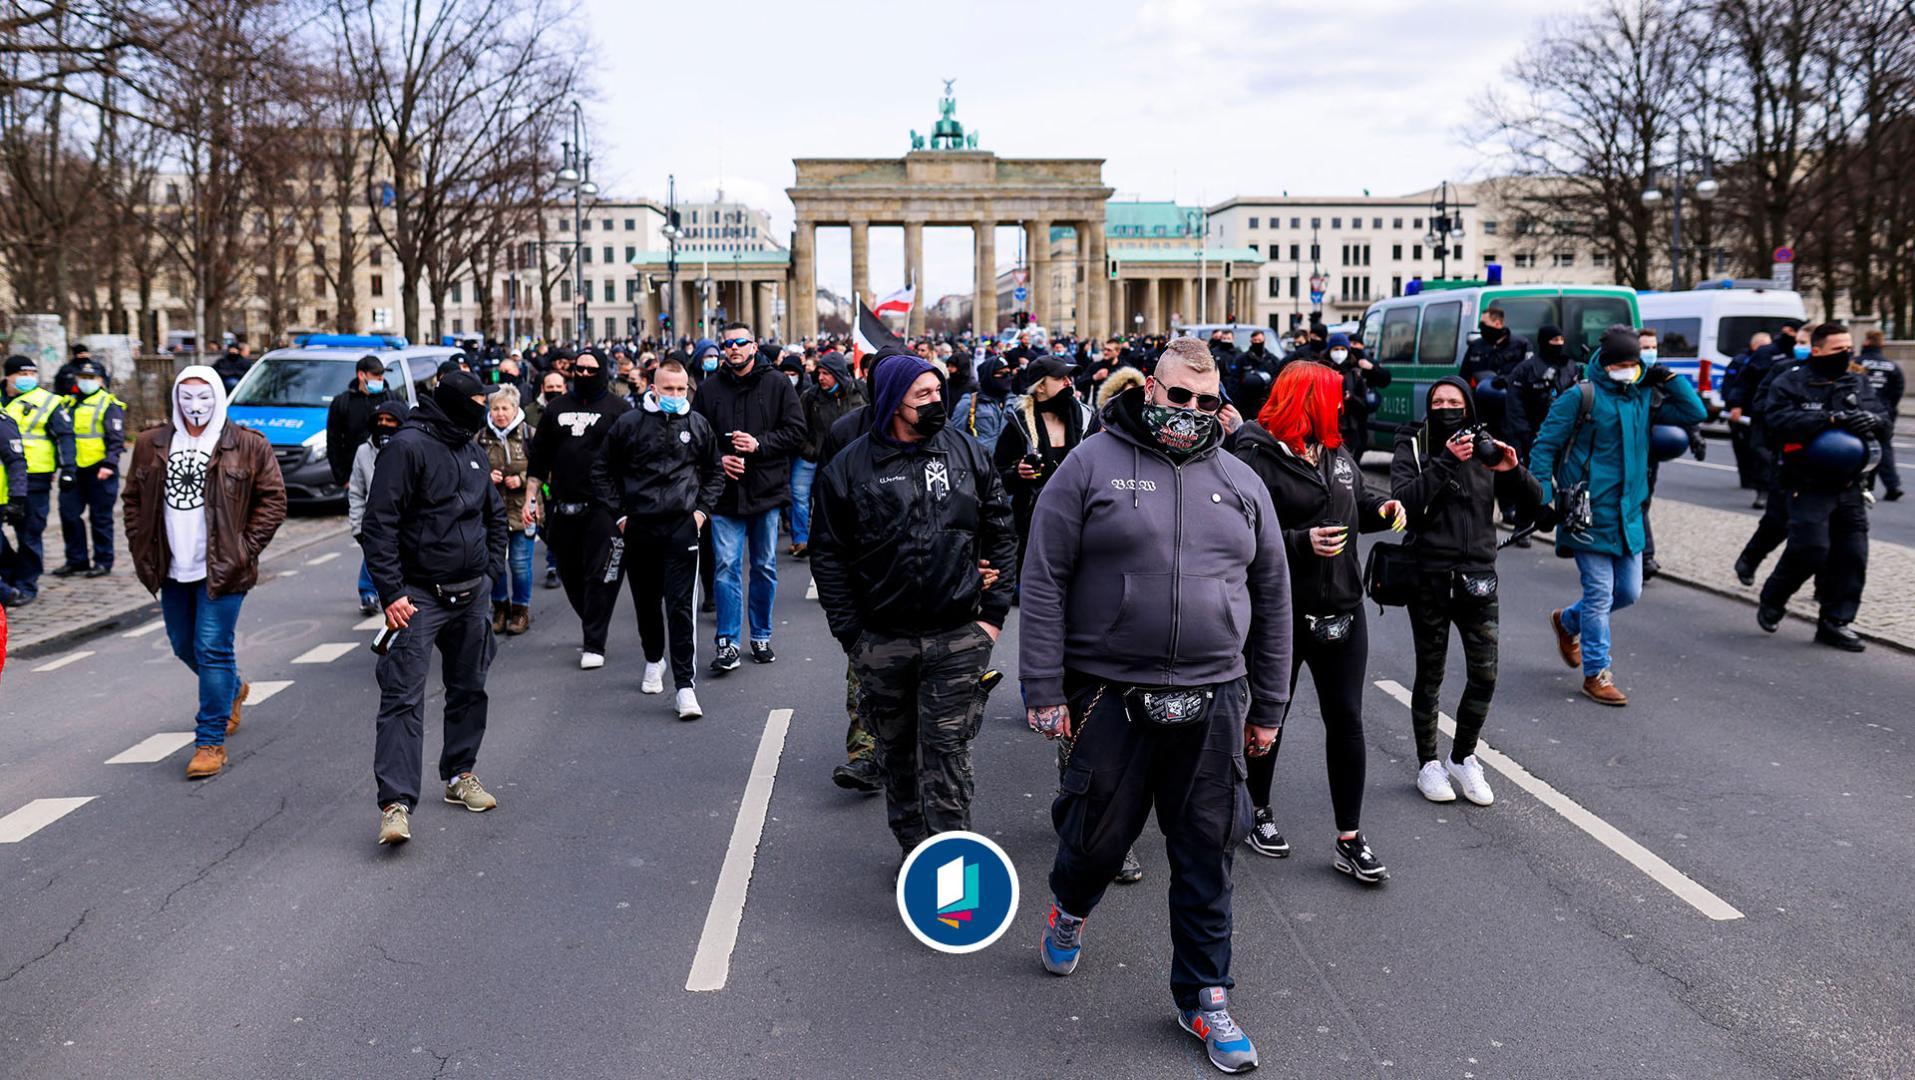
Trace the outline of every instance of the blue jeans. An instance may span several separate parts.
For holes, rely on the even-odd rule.
[[[818,464],[795,457],[791,463],[790,491],[792,500],[790,507],[790,527],[792,543],[796,545],[808,544],[811,492]]]
[[[1624,557],[1578,551],[1573,555],[1580,574],[1583,594],[1581,599],[1564,610],[1562,620],[1564,630],[1573,635],[1580,635],[1584,675],[1591,678],[1610,666],[1610,619],[1613,613],[1631,605],[1639,599],[1642,589],[1642,557],[1640,553]]]
[[[160,596],[164,623],[174,654],[199,677],[199,703],[196,718],[196,746],[223,746],[227,725],[241,682],[236,663],[235,644],[236,626],[245,592],[211,599],[204,580],[188,583],[168,579],[163,581]]]
[[[509,532],[507,573],[494,581],[491,599],[495,603],[529,604],[531,595],[535,539],[520,529]]]
[[[751,575],[749,622],[752,641],[767,642],[771,639],[772,614],[777,582],[776,544],[778,532],[779,509],[771,509],[753,516],[742,517],[714,516],[711,523],[714,551],[716,604],[716,637],[719,642],[738,642],[744,589],[743,564],[747,541],[750,549]]]
[[[369,596],[377,598],[377,590],[370,574],[369,566],[362,556],[362,561],[357,584],[358,594],[362,599]]]

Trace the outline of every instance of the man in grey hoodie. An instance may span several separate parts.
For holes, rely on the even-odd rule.
[[[1183,1028],[1202,1040],[1214,1065],[1230,1073],[1256,1067],[1256,1050],[1228,1013],[1232,852],[1251,827],[1244,754],[1268,753],[1287,706],[1291,657],[1290,589],[1281,533],[1267,490],[1248,466],[1218,449],[1224,436],[1218,371],[1207,349],[1195,339],[1176,339],[1160,358],[1153,378],[1113,398],[1103,411],[1104,431],[1082,442],[1054,473],[1035,505],[1024,566],[1019,664],[1030,726],[1048,736],[1075,739],[1052,812],[1060,843],[1049,881],[1054,899],[1040,953],[1046,969],[1067,976],[1079,960],[1082,927],[1155,807],[1171,864],[1172,990]]]

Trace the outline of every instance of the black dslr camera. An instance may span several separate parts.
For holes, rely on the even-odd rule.
[[[1472,456],[1487,466],[1495,466],[1502,461],[1503,451],[1484,425],[1478,424],[1460,429],[1458,434],[1471,436],[1473,447]]]

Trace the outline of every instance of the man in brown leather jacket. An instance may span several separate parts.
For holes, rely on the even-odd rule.
[[[160,597],[166,630],[175,654],[198,676],[200,692],[196,723],[196,750],[187,768],[188,779],[205,779],[220,772],[226,761],[224,739],[239,726],[247,686],[238,673],[235,651],[236,626],[242,600],[258,578],[258,557],[285,518],[287,502],[282,475],[267,440],[256,431],[227,422],[225,385],[213,368],[197,365],[184,368],[173,383],[171,423],[143,432],[136,440],[126,472],[124,513],[129,555],[142,584]]]

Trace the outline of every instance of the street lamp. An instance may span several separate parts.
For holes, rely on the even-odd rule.
[[[1430,231],[1424,238],[1426,244],[1437,256],[1439,263],[1438,280],[1447,278],[1447,262],[1450,252],[1450,237],[1457,229],[1451,215],[1452,208],[1449,197],[1448,183],[1445,179],[1439,186],[1436,202],[1431,206]]]
[[[668,277],[667,322],[671,330],[671,337],[675,340],[680,330],[675,316],[676,294],[676,249],[678,240],[684,231],[678,226],[679,215],[675,208],[675,175],[668,175],[668,206],[665,224],[661,230],[668,243]]]
[[[1671,244],[1671,287],[1674,292],[1684,289],[1682,261],[1682,222],[1685,164],[1689,163],[1684,132],[1678,128],[1676,156],[1668,168],[1672,219]],[[1700,161],[1702,176],[1693,187],[1697,199],[1707,205],[1720,193],[1720,185],[1712,176],[1713,161],[1706,154]],[[1657,182],[1656,170],[1652,169],[1649,184],[1640,195],[1641,205],[1652,211],[1661,206],[1664,196]]]
[[[572,189],[574,206],[573,261],[575,298],[577,303],[575,323],[575,340],[582,345],[588,338],[589,316],[582,265],[585,251],[582,237],[583,225],[583,198],[597,195],[598,187],[590,178],[591,155],[584,148],[585,133],[581,105],[574,99],[570,104],[573,122],[572,141],[561,143],[563,148],[561,166],[555,177],[556,184]]]

